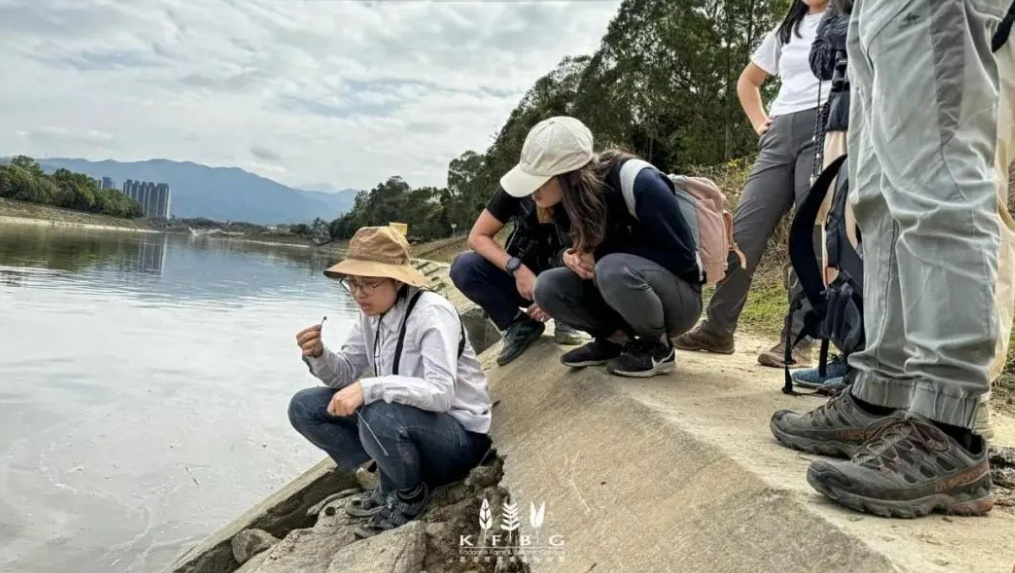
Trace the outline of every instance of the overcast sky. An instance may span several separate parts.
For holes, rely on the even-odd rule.
[[[237,166],[297,187],[369,188],[391,175],[401,175],[413,186],[445,184],[447,162],[469,149],[484,151],[524,92],[566,55],[595,51],[620,0],[557,2],[474,2],[275,0],[0,0],[0,155],[66,156],[127,161],[160,157],[223,166]]]

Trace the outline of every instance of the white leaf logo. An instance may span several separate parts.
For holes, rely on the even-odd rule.
[[[489,530],[493,525],[493,521],[490,508],[490,504],[486,498],[484,498],[480,509],[479,524],[481,528],[485,531]]]
[[[510,532],[516,531],[520,527],[519,514],[519,510],[516,503],[510,502],[505,502],[502,508],[502,520],[501,529]]]
[[[543,524],[545,512],[545,501],[537,509],[534,503],[530,503],[530,525],[535,529],[540,528]]]

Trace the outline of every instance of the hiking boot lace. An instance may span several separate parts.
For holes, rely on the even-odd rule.
[[[911,465],[915,459],[936,453],[946,451],[949,447],[948,439],[942,431],[933,425],[908,417],[896,417],[889,420],[877,428],[866,443],[857,451],[852,460],[854,464],[876,470],[883,473],[887,471],[900,471],[903,461]]]

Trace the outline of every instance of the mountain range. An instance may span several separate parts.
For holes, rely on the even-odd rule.
[[[344,189],[333,192],[309,191],[293,188],[236,167],[212,167],[187,161],[183,162],[161,159],[133,162],[120,162],[112,160],[95,161],[73,158],[46,158],[37,161],[48,174],[60,168],[85,174],[95,178],[110,177],[118,190],[129,179],[167,183],[172,190],[171,214],[178,218],[202,217],[222,221],[241,221],[259,224],[275,224],[309,222],[318,217],[329,222],[353,207],[357,189]]]

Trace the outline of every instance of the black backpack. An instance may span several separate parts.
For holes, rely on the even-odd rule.
[[[792,363],[792,349],[806,337],[821,341],[819,372],[825,377],[830,343],[834,344],[843,359],[864,347],[863,308],[863,263],[861,254],[852,245],[847,224],[848,158],[844,155],[831,163],[818,177],[793,219],[789,237],[789,253],[792,265],[801,284],[802,292],[793,299],[786,319],[785,394],[800,394],[794,390],[789,367]],[[824,240],[828,258],[819,266],[814,247],[814,230],[822,204],[830,190],[833,194],[826,222]],[[803,327],[794,341],[790,327],[795,317],[804,311]],[[836,278],[825,286],[825,269],[833,269],[838,272]],[[822,394],[835,393],[827,389],[819,389],[813,393]],[[805,299],[811,308],[804,310]]]

